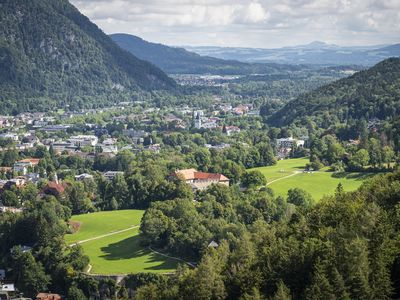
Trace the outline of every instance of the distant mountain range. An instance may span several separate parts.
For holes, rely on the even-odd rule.
[[[167,89],[175,87],[175,82],[162,71],[150,63],[141,60],[119,47],[93,23],[66,0],[1,0],[0,8],[0,113],[16,113],[22,111],[43,110],[60,105],[74,107],[98,105],[119,101],[133,92],[154,89]]]
[[[375,118],[382,120],[386,119],[390,119],[400,115],[400,58],[391,58],[381,62],[369,69],[356,73],[350,77],[342,79],[324,86],[313,91],[302,95],[287,104],[268,119],[269,124],[279,127],[289,125],[293,123],[300,123],[305,124],[308,117],[322,127],[327,127],[326,124],[341,122],[345,122],[351,119],[358,119],[363,118],[367,120]]]
[[[300,69],[298,66],[294,66],[272,63],[246,63],[235,60],[228,60],[206,56],[202,56],[193,52],[188,51],[182,48],[172,47],[161,44],[153,43],[144,40],[136,36],[127,34],[112,34],[111,37],[120,47],[128,51],[141,59],[149,61],[166,72],[172,74],[208,74],[228,75],[271,74],[280,73],[283,71],[292,71]]]
[[[363,47],[344,47],[317,41],[309,44],[291,47],[286,47],[273,49],[251,48],[246,48],[203,46],[198,47],[188,46],[183,47],[187,50],[191,51],[203,56],[209,56],[222,59],[234,60],[251,63],[271,63],[294,64],[317,64],[326,66],[339,65],[354,65],[371,66],[387,58],[392,57],[400,56],[400,44],[385,46],[380,45]]]

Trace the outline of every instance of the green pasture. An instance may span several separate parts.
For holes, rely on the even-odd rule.
[[[288,189],[295,188],[300,188],[305,190],[311,194],[315,200],[319,200],[325,195],[332,195],[340,182],[346,192],[355,190],[361,185],[363,181],[375,175],[371,173],[341,173],[339,174],[325,170],[324,169],[316,172],[304,172],[305,165],[310,161],[306,158],[300,158],[298,159],[290,159],[278,161],[277,165],[252,169],[254,170],[258,170],[266,177],[268,186],[274,191],[276,195],[287,196]]]
[[[88,240],[80,244],[82,245],[85,254],[89,256],[92,268],[89,273],[96,274],[123,274],[143,272],[166,273],[173,272],[179,263],[183,263],[177,259],[169,258],[154,252],[147,248],[142,246],[140,242],[141,238],[138,226],[144,212],[140,210],[121,210],[119,211],[100,212],[82,215],[73,216],[70,220],[81,223],[79,230],[75,233],[71,234],[67,234],[65,238],[68,244],[72,244],[79,241]]]
[[[79,231],[73,234],[66,235],[66,241],[70,244],[75,242],[85,240],[97,236],[110,233],[128,228],[134,226],[139,226],[142,217],[145,211],[140,210],[119,210],[117,211],[107,211],[92,213],[81,215],[72,216],[71,221],[79,222],[80,226]]]
[[[268,182],[293,174],[296,171],[300,171],[304,170],[306,164],[310,162],[308,158],[299,158],[295,159],[291,159],[283,160],[278,161],[276,165],[264,167],[255,168],[251,170],[258,170],[267,178]]]

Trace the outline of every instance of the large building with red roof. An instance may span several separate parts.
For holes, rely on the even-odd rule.
[[[190,184],[193,190],[202,190],[208,188],[212,184],[221,184],[229,186],[229,179],[225,176],[221,174],[216,173],[212,173],[200,172],[195,169],[186,169],[182,170],[178,170],[173,174],[180,178],[186,182],[186,183]]]

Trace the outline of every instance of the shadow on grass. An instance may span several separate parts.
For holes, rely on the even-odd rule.
[[[138,235],[136,235],[100,248],[104,255],[100,256],[106,260],[126,260],[130,259],[139,258],[143,256],[147,256],[143,261],[139,262],[145,266],[147,264],[156,264],[156,265],[144,267],[143,269],[148,270],[161,270],[172,269],[176,268],[179,261],[169,258],[163,256],[153,252],[146,248],[141,245],[141,237]]]
[[[301,170],[305,170],[306,166],[307,165],[301,165],[292,167],[294,169]]]
[[[120,241],[108,245],[101,248],[102,253],[106,253],[102,257],[107,260],[114,260],[129,259],[141,256],[147,255],[150,251],[142,247],[140,243],[141,239],[139,235],[136,235]]]
[[[377,174],[375,173],[369,173],[351,172],[335,172],[337,173],[333,173],[332,176],[334,178],[343,178],[348,179],[359,180],[363,181],[367,179],[371,178]]]

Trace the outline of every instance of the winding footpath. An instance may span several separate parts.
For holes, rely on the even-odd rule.
[[[167,255],[160,252],[154,250],[150,247],[148,247],[149,250],[154,253],[162,256],[168,258],[183,262],[188,265],[194,268],[196,266],[192,263],[179,258]]]
[[[289,178],[290,177],[297,175],[303,172],[304,171],[294,171],[293,173],[287,176],[276,179],[271,181],[267,183],[267,186],[277,181]]]
[[[98,236],[83,240],[70,244],[69,247],[72,247],[76,245],[81,244],[95,240],[114,235],[131,230],[132,230],[139,227],[139,225],[137,225],[128,228],[112,232]],[[154,250],[150,247],[148,247],[149,251],[151,251],[151,252],[167,258],[179,261],[184,263],[194,268],[195,266],[193,263],[189,262],[177,257],[170,256],[168,255]],[[84,273],[89,274],[92,268],[92,265],[88,264],[88,270]]]
[[[116,231],[115,231],[102,235],[87,239],[76,242],[73,243],[68,246],[73,246],[78,244],[82,244],[87,242],[99,239],[110,236],[124,232],[131,230],[132,230],[139,227],[139,225],[137,225],[128,228]]]

